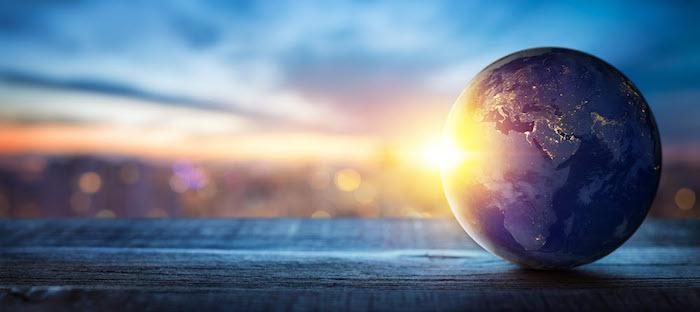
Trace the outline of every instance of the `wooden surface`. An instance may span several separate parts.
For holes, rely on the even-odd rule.
[[[630,310],[700,310],[700,222],[648,220],[624,246],[598,262],[568,272],[548,272],[524,270],[494,257],[478,248],[453,220],[259,219],[197,220],[0,220],[0,310],[247,310],[398,310],[402,311],[425,310]]]

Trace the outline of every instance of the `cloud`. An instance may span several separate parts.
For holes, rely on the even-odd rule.
[[[265,124],[266,131],[284,131],[289,129],[334,132],[324,124],[306,123],[291,119],[283,115],[274,115],[238,108],[229,103],[178,95],[158,93],[119,83],[93,79],[60,79],[19,72],[0,71],[0,91],[4,90],[0,103],[0,118],[4,123],[21,124],[39,124],[44,122],[63,124],[94,124],[98,123],[122,125],[131,125],[133,120],[141,120],[148,116],[144,122],[137,122],[142,126],[148,126],[168,124],[175,129],[189,129],[195,132],[214,133],[219,132],[231,134],[239,132],[240,126],[229,127],[247,122],[246,132]],[[157,115],[161,117],[157,123],[152,122]],[[251,123],[259,126],[250,127]]]
[[[133,98],[140,100],[172,105],[179,106],[193,106],[198,108],[214,110],[227,110],[231,109],[231,105],[226,105],[211,101],[183,96],[154,93],[131,86],[95,79],[87,79],[83,78],[75,79],[58,79],[26,73],[9,71],[4,72],[0,71],[0,79],[8,83],[26,85],[34,87],[65,90],[69,91],[95,93],[103,95]],[[234,108],[234,113],[246,115],[248,113],[242,110],[236,111]]]
[[[700,65],[696,56],[700,51],[697,4],[688,3],[678,6],[630,1],[612,4],[597,2],[583,4],[524,2],[518,4],[496,1],[470,2],[375,2],[357,1],[329,2],[265,1],[160,1],[137,3],[89,2],[3,3],[0,8],[0,68],[4,80],[15,83],[149,101],[176,107],[190,107],[237,114],[258,122],[261,127],[303,127],[333,132],[370,132],[393,127],[404,116],[432,110],[446,110],[473,74],[502,55],[529,47],[547,45],[567,46],[593,53],[617,66],[637,83],[644,93],[657,94],[699,89]],[[665,110],[665,103],[654,109]]]

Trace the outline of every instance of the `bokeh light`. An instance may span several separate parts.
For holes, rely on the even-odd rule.
[[[339,170],[335,175],[335,183],[338,189],[347,192],[351,192],[355,190],[359,187],[362,182],[361,176],[359,172],[353,169],[347,169]]]
[[[95,216],[98,218],[100,218],[111,219],[116,217],[116,215],[112,210],[108,209],[102,209],[98,211]]]
[[[79,179],[78,184],[81,191],[88,194],[93,194],[99,191],[102,185],[102,178],[96,173],[91,171],[82,174]]]
[[[680,209],[685,210],[689,210],[693,208],[695,204],[696,200],[696,195],[694,191],[688,188],[680,188],[676,193],[674,198],[676,204]]]
[[[315,211],[311,214],[311,218],[330,218],[331,216],[329,212],[322,210],[317,210],[319,211]]]

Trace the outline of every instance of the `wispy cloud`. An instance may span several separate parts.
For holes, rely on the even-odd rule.
[[[40,88],[56,89],[60,90],[78,92],[96,93],[102,95],[132,98],[141,100],[178,106],[192,106],[203,109],[218,110],[232,110],[236,113],[244,115],[248,113],[242,110],[238,111],[229,104],[225,105],[207,100],[175,95],[154,93],[136,87],[95,79],[84,78],[68,79],[59,79],[27,73],[9,72],[0,72],[0,80],[12,84],[17,84]]]
[[[593,2],[585,4],[487,1],[391,2],[346,1],[329,3],[321,1],[246,1],[60,2],[0,4],[0,68],[4,82],[151,102],[166,107],[187,107],[240,116],[260,128],[311,129],[320,132],[391,136],[405,130],[407,124],[430,124],[430,131],[439,131],[441,120],[462,87],[479,69],[501,56],[520,49],[537,46],[565,46],[591,52],[611,62],[632,78],[649,98],[669,136],[700,130],[694,120],[678,122],[668,112],[692,108],[695,102],[679,99],[679,93],[700,89],[700,64],[696,55],[700,54],[700,8],[694,3],[680,5],[627,2]],[[0,106],[8,97],[0,94]]]

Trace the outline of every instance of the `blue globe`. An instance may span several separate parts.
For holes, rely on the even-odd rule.
[[[474,78],[460,96],[451,111],[445,129],[446,142],[459,154],[458,161],[442,166],[442,176],[446,195],[454,213],[463,228],[478,244],[495,255],[525,267],[541,269],[560,269],[573,267],[594,261],[612,252],[629,238],[644,220],[657,190],[661,169],[661,150],[657,126],[649,106],[633,83],[619,71],[599,58],[577,51],[560,48],[538,48],[516,52],[489,65]]]

